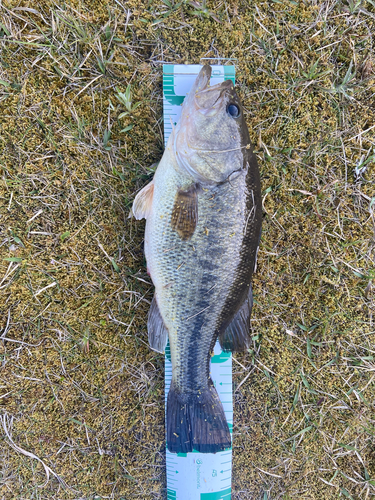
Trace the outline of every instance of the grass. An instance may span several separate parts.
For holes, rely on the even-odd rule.
[[[202,57],[235,58],[239,91],[262,174],[264,224],[254,288],[255,299],[252,326],[253,349],[234,359],[234,408],[233,499],[372,499],[375,495],[375,335],[374,331],[375,169],[374,53],[375,13],[374,2],[302,2],[278,0],[271,2],[126,2],[70,2],[63,4],[9,0],[0,7],[0,494],[2,499],[165,499],[163,356],[148,350],[146,319],[153,292],[143,256],[143,223],[127,219],[135,195],[151,178],[163,151],[161,62],[198,63]]]

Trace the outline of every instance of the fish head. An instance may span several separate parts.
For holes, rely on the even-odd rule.
[[[231,178],[232,173],[246,170],[246,158],[245,149],[250,147],[249,133],[244,118],[242,106],[231,79],[210,87],[211,66],[205,65],[201,70],[192,88],[184,102],[180,119],[174,132],[174,151],[178,166],[195,178],[198,183],[209,185],[222,183]]]

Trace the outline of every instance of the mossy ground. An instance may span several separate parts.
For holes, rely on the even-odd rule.
[[[68,2],[9,0],[0,5],[0,329],[0,497],[4,499],[165,499],[165,460],[163,356],[148,350],[145,320],[154,289],[146,272],[142,244],[144,224],[127,218],[136,192],[153,177],[150,166],[162,156],[162,62],[199,63],[202,57],[235,58],[237,82],[262,174],[264,222],[257,272],[254,278],[253,350],[234,359],[234,416],[233,499],[363,499],[375,497],[375,340],[374,325],[375,191],[375,96],[374,53],[375,13],[374,2],[331,1],[207,2],[207,6],[188,1]],[[117,118],[125,109],[116,98],[116,87],[123,93],[130,82],[133,102],[142,103],[127,118]],[[47,484],[43,463],[21,451],[32,453],[62,479],[51,476]]]

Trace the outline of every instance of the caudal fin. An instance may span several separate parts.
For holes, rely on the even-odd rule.
[[[215,453],[223,450],[231,446],[231,438],[223,407],[216,390],[211,381],[205,390],[196,394],[190,394],[186,395],[178,391],[172,380],[168,396],[167,405],[167,444],[169,452],[182,453],[192,452],[193,449],[203,453]]]

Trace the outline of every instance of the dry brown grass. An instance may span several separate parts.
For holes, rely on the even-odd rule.
[[[375,327],[374,323],[375,193],[375,96],[374,53],[375,10],[373,1],[284,2],[173,2],[70,2],[60,5],[51,1],[9,0],[0,4],[0,441],[0,497],[4,499],[165,499],[163,357],[149,350],[147,343],[146,317],[153,290],[145,269],[142,245],[144,224],[126,219],[136,192],[153,176],[150,165],[162,157],[162,70],[160,62],[198,63],[201,57],[236,57],[237,81],[262,173],[264,224],[257,273],[254,280],[253,350],[234,362],[235,401],[233,499],[368,499],[375,497]],[[127,116],[118,118],[126,109],[115,96],[131,85],[132,101],[142,103]]]

